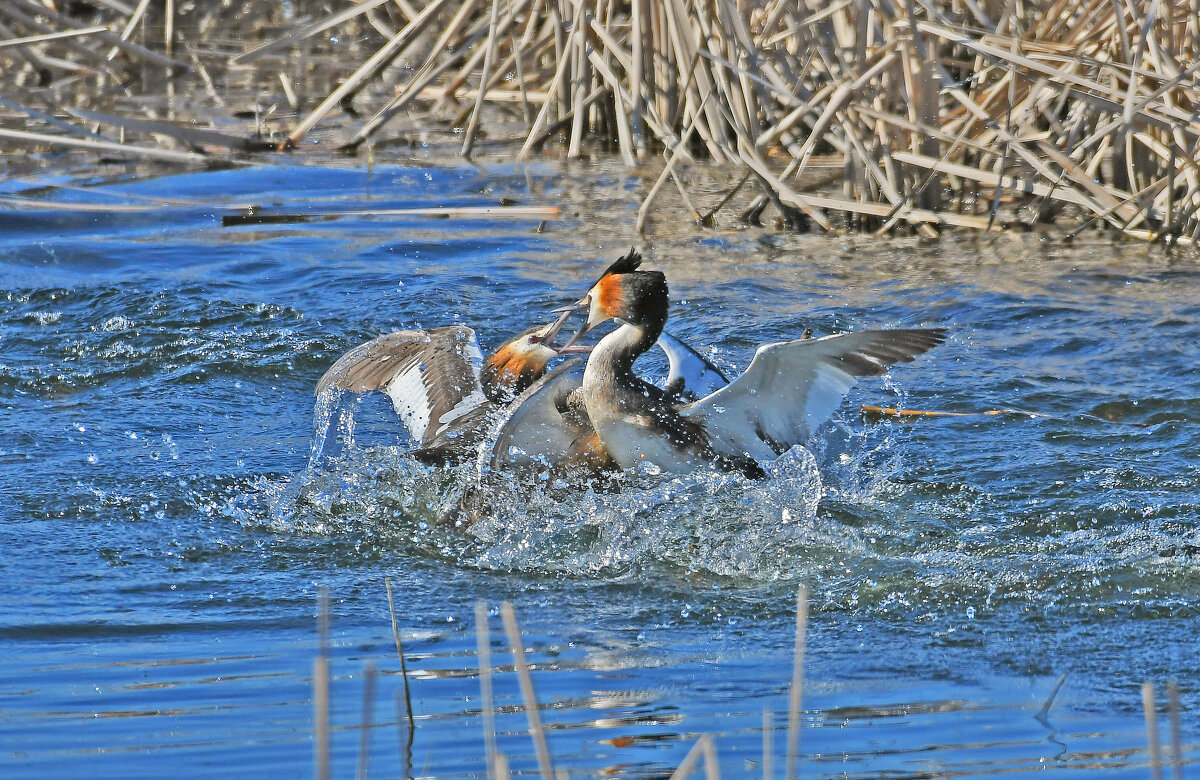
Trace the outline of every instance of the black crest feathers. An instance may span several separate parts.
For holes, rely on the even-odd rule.
[[[611,275],[628,273],[633,271],[640,267],[642,260],[642,256],[636,249],[631,247],[629,253],[613,262],[604,272],[597,281]]]

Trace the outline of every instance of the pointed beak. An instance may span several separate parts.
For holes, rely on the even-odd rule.
[[[560,315],[545,332],[540,339],[544,346],[555,349],[554,340],[557,336],[566,322],[574,311],[572,308],[564,307],[553,311],[562,313]]]
[[[559,354],[574,353],[581,353],[590,352],[591,347],[575,347],[576,342],[591,329],[592,324],[586,321],[583,325],[565,344],[558,348]],[[568,310],[568,314],[574,311],[588,309],[591,304],[591,296],[590,294],[568,307],[562,307]]]
[[[562,328],[573,313],[581,308],[579,301],[574,304],[557,308],[551,311],[561,315],[539,335],[532,337],[544,347],[560,352],[563,348],[554,343]]]

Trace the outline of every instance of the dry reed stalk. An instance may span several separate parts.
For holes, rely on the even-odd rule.
[[[425,89],[436,79],[461,59],[486,31],[481,29],[461,41],[456,49],[439,64],[434,64],[435,60],[428,60],[414,75],[408,84],[387,104],[382,108],[343,145],[342,149],[354,149],[370,137],[415,98],[423,94]],[[479,0],[468,0],[460,9],[448,28],[439,38],[434,48],[438,48],[451,40],[465,23]],[[442,100],[457,89],[456,80],[452,80],[450,84],[441,90]]]
[[[1152,780],[1162,780],[1161,753],[1161,747],[1158,728],[1154,687],[1152,681],[1145,681],[1141,690],[1146,728],[1151,774]]]
[[[330,773],[330,698],[329,675],[329,600],[327,588],[321,587],[318,592],[318,612],[317,619],[319,652],[314,661],[313,675],[314,737],[314,775],[319,780],[328,780]]]
[[[61,146],[113,153],[122,156],[132,156],[167,162],[204,163],[210,158],[200,154],[137,146],[135,145],[86,139],[66,138],[38,133],[31,133],[0,128],[0,137],[40,145]]]
[[[497,763],[497,751],[495,737],[495,718],[491,671],[490,631],[487,606],[482,602],[477,602],[475,608],[477,651],[480,678],[481,696],[486,763],[489,780],[495,780],[495,770]]]
[[[317,21],[305,25],[269,42],[235,56],[228,61],[233,66],[252,62],[266,55],[279,50],[324,31],[342,24],[357,16],[387,3],[393,2],[393,0],[363,0],[350,7],[329,15]]]
[[[798,777],[799,771],[798,766],[802,705],[803,671],[808,611],[808,588],[801,586],[798,591],[797,597],[795,643],[794,651],[793,670],[789,698],[789,707],[786,758],[784,778],[788,780]]]
[[[11,2],[0,2],[0,14],[6,17],[13,23],[42,34],[52,34],[59,31],[38,19],[37,9],[30,10],[33,15],[24,12],[18,8]],[[85,59],[101,65],[105,63],[104,57],[98,52],[85,46],[80,42],[72,38],[62,39],[63,46],[68,50]],[[74,24],[73,29],[79,29],[85,26],[80,24]],[[66,63],[66,67],[70,67],[71,63]]]
[[[270,213],[261,211],[258,207],[251,207],[241,214],[226,215],[222,217],[222,227],[234,227],[248,225],[300,223],[314,221],[323,221],[347,217],[367,218],[386,217],[476,218],[525,218],[546,220],[557,218],[559,211],[557,207],[540,207],[498,206],[494,207],[462,207],[359,210],[300,213]]]
[[[88,130],[27,106],[16,104],[0,97],[0,105],[26,114],[31,117],[52,125],[68,133],[108,143],[117,143],[110,139],[97,133]]]
[[[185,64],[167,56],[121,38],[106,28],[95,33],[96,38],[119,48],[126,53],[175,72],[184,72],[188,69]],[[25,8],[28,12],[37,14],[65,27],[80,29],[86,26],[68,16],[53,11],[33,0],[9,0],[8,4],[15,3]]]
[[[340,104],[343,99],[367,80],[374,77],[393,57],[414,42],[415,38],[432,22],[437,12],[450,0],[432,0],[425,9],[392,39],[363,64],[322,102],[312,113],[289,133],[285,143],[294,146],[331,110]]]
[[[574,83],[572,112],[573,114],[567,154],[568,159],[580,157],[585,118],[583,100],[590,90],[587,87],[589,73],[587,67],[590,47],[587,41],[584,14],[580,0],[575,0],[572,4],[572,33],[568,44],[571,51],[573,79],[567,83]]]
[[[720,780],[720,767],[715,742],[712,737],[707,735],[702,741],[705,760],[706,780]]]
[[[50,68],[43,57],[38,52],[24,46],[15,48],[16,54],[29,65],[29,70],[39,75],[39,80],[44,83],[52,79]],[[9,27],[0,22],[0,34],[10,40],[20,37]],[[14,81],[19,83],[19,78],[27,72],[23,70]]]
[[[524,648],[513,606],[510,602],[503,602],[501,609],[503,622],[512,653],[531,733],[540,773],[543,780],[553,780],[554,772],[534,688],[525,656]]]
[[[685,133],[679,144],[676,145],[666,165],[640,207],[635,225],[635,232],[642,235],[651,204],[668,176],[672,175],[674,167],[684,154],[686,146],[697,126],[693,123]]]
[[[374,702],[374,693],[376,678],[376,667],[368,661],[364,668],[364,684],[359,746],[356,773],[356,780],[366,780],[368,773],[370,732],[373,727],[372,718],[372,713]]]
[[[1183,769],[1184,761],[1183,757],[1178,683],[1174,680],[1169,680],[1167,684],[1168,708],[1171,736],[1171,764],[1173,768],[1174,780],[1183,780]]]
[[[678,156],[735,165],[756,179],[762,193],[743,213],[754,218],[771,204],[788,220],[798,208],[824,230],[833,226],[823,210],[841,213],[852,227],[887,232],[905,223],[930,235],[935,224],[985,229],[1029,218],[1077,225],[1093,220],[1135,238],[1181,244],[1200,239],[1200,118],[1200,26],[1195,16],[1200,0],[1166,4],[1158,0],[1051,0],[1043,4],[856,0],[835,2],[644,0],[495,0],[452,4],[444,0],[367,0],[309,14],[306,0],[297,7],[297,22],[234,57],[187,46],[192,73],[181,77],[173,48],[239,18],[277,11],[259,0],[177,17],[169,0],[161,37],[147,35],[148,1],[98,0],[89,17],[72,17],[33,0],[0,0],[0,66],[9,63],[25,110],[19,132],[79,134],[55,122],[63,105],[87,106],[97,91],[116,84],[131,89],[124,67],[165,68],[179,79],[200,78],[212,104],[232,103],[215,84],[252,79],[294,108],[302,105],[311,71],[302,58],[328,34],[362,40],[337,50],[362,63],[293,127],[283,146],[293,146],[339,105],[351,112],[350,100],[376,101],[368,120],[348,137],[347,150],[376,139],[399,111],[467,127],[461,150],[469,154],[492,118],[520,103],[521,160],[561,133],[564,153],[582,157],[594,143],[615,150],[630,167],[658,147]],[[131,131],[158,133],[163,144],[198,142],[176,129],[121,123]],[[840,193],[809,169],[817,157],[836,159]],[[96,152],[144,157],[146,147],[118,144]],[[691,201],[673,169],[663,176],[675,180],[686,205]],[[26,87],[54,83],[53,92],[33,93]],[[153,113],[129,121],[161,122]],[[125,57],[109,66],[105,51]]]
[[[415,726],[411,695],[407,671],[405,655],[399,631],[394,605],[393,593],[389,577],[385,577],[385,587],[388,599],[389,610],[393,635],[401,670],[403,692],[410,737],[415,731]]]
[[[15,47],[27,46],[44,43],[55,40],[79,37],[107,31],[107,26],[94,26],[70,30],[8,39],[0,42],[0,49]]]
[[[168,57],[173,56],[174,48],[175,0],[165,0],[164,6],[164,51]]]
[[[150,0],[139,0],[139,3],[129,16],[123,29],[120,35],[122,40],[128,40],[133,32],[142,21],[149,6]],[[107,54],[106,59],[111,60],[115,58],[120,51],[119,47],[113,46]]]
[[[762,760],[762,776],[763,780],[774,780],[773,731],[773,714],[769,708],[764,708],[763,715],[763,737]]]
[[[498,23],[500,0],[492,0],[490,23],[488,27],[488,35],[479,89],[465,134],[461,154],[468,157],[471,153],[482,107],[488,91],[488,83],[491,76],[492,68],[496,53],[496,39],[498,28]]]
[[[697,740],[676,769],[670,776],[669,780],[681,780],[691,774],[695,769],[701,759],[706,756],[705,748],[706,742],[712,739],[706,735]]]
[[[165,122],[116,116],[75,108],[67,108],[66,111],[76,117],[101,124],[109,124],[126,129],[141,132],[166,135],[189,145],[210,144],[236,150],[250,151],[264,148],[265,144],[253,140],[208,129]]]

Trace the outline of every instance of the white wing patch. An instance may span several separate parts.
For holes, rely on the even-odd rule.
[[[440,436],[455,421],[471,413],[484,404],[489,402],[481,389],[476,389],[457,403],[455,407],[438,418],[440,425],[434,436]]]
[[[897,329],[838,334],[822,338],[768,344],[759,348],[746,372],[733,383],[680,410],[682,415],[702,420],[715,451],[732,456],[745,454],[757,460],[771,459],[797,444],[803,444],[836,410],[858,377],[882,375],[894,363],[908,361],[946,340],[941,329]]]
[[[331,386],[355,392],[381,391],[388,395],[396,412],[413,439],[422,446],[428,446],[448,431],[453,424],[489,402],[482,390],[480,379],[484,358],[473,329],[463,326],[443,326],[425,330],[398,331],[378,337],[347,352],[326,373],[318,383],[318,393]]]
[[[395,374],[386,386],[384,391],[389,397],[397,414],[413,438],[419,442],[423,440],[430,421],[430,404],[424,381],[424,366],[418,362],[410,364]]]

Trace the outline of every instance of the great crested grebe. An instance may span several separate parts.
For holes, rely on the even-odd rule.
[[[944,329],[871,330],[761,345],[746,371],[733,382],[693,402],[681,405],[664,391],[642,380],[633,371],[633,363],[657,340],[667,320],[669,303],[666,277],[658,271],[619,271],[605,274],[573,308],[588,310],[587,321],[564,347],[570,349],[585,332],[609,319],[618,319],[622,326],[600,340],[591,352],[577,396],[609,457],[623,469],[645,463],[667,472],[686,472],[705,465],[762,477],[761,462],[775,458],[793,446],[806,443],[817,427],[831,416],[858,377],[883,375],[892,364],[909,361],[946,340]],[[638,265],[630,261],[620,268]]]
[[[495,471],[533,466],[539,469],[549,467],[556,476],[588,477],[621,468],[611,458],[591,422],[580,393],[582,380],[577,369],[580,361],[576,359],[563,364],[535,382],[515,400],[497,429],[490,450],[482,453],[481,466]],[[668,357],[669,371],[662,393],[668,402],[677,403],[706,396],[727,385],[729,381],[718,368],[685,343],[664,330],[658,334],[656,343]],[[632,252],[607,267],[599,279],[635,271],[642,261],[639,254]],[[571,344],[556,348],[565,353],[587,353],[592,348],[575,346]],[[566,317],[579,309],[575,304],[556,310]]]
[[[474,330],[465,326],[448,326],[388,333],[354,348],[337,360],[318,382],[314,393],[319,397],[331,387],[357,393],[381,391],[388,396],[411,437],[419,443],[412,453],[417,460],[434,465],[453,465],[473,456],[488,428],[490,412],[510,402],[543,375],[550,360],[559,356],[553,340],[570,314],[565,312],[555,322],[526,330],[484,358]]]

